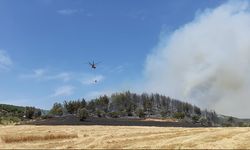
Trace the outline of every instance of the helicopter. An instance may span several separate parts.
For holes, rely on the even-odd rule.
[[[95,63],[93,60],[92,64],[90,61],[89,64],[90,65],[92,69],[96,69],[96,65],[100,63],[101,62]]]

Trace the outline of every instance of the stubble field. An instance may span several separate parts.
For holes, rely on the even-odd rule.
[[[18,126],[0,126],[0,149],[7,148],[25,148],[23,149],[32,148],[46,149],[51,148],[58,148],[62,149],[69,148],[131,148],[174,148],[178,149],[183,148],[235,148],[250,148],[250,128],[193,128],[171,127],[150,127],[128,126],[101,126],[97,125],[85,126],[81,125],[77,126],[46,126],[24,125]]]

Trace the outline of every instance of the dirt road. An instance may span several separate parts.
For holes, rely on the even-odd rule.
[[[154,127],[120,126],[50,126],[21,125],[22,126],[0,126],[0,137],[13,136],[11,137],[20,136],[35,135],[39,136],[44,135],[60,133],[67,134],[77,134],[78,137],[69,139],[41,140],[29,142],[25,142],[5,143],[2,139],[0,142],[0,149],[5,148],[44,148],[48,149],[49,148],[158,148],[177,148],[175,149],[185,148],[250,148],[250,128],[192,128],[170,127]]]

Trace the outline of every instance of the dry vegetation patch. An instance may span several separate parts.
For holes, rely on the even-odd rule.
[[[79,136],[76,134],[47,134],[45,135],[4,135],[1,137],[2,141],[3,141],[6,143],[25,142],[36,141],[50,140],[59,139],[67,139],[76,138]]]

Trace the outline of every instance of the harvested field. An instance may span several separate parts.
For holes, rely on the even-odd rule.
[[[93,125],[86,126],[82,125],[76,126],[44,126],[24,125],[19,126],[0,126],[0,135],[1,139],[0,144],[0,149],[7,148],[25,148],[23,149],[32,148],[42,148],[46,149],[51,148],[159,148],[174,148],[178,149],[183,148],[239,148],[250,148],[250,128],[194,128],[172,127],[152,127],[130,126],[105,126]],[[14,137],[16,136],[21,137],[27,137],[28,135],[32,135],[36,137],[45,137],[52,134],[55,135],[77,135],[77,137],[71,138],[61,138],[57,139],[55,138],[47,140],[41,139],[31,141],[27,140],[9,143],[4,140],[5,136]]]

